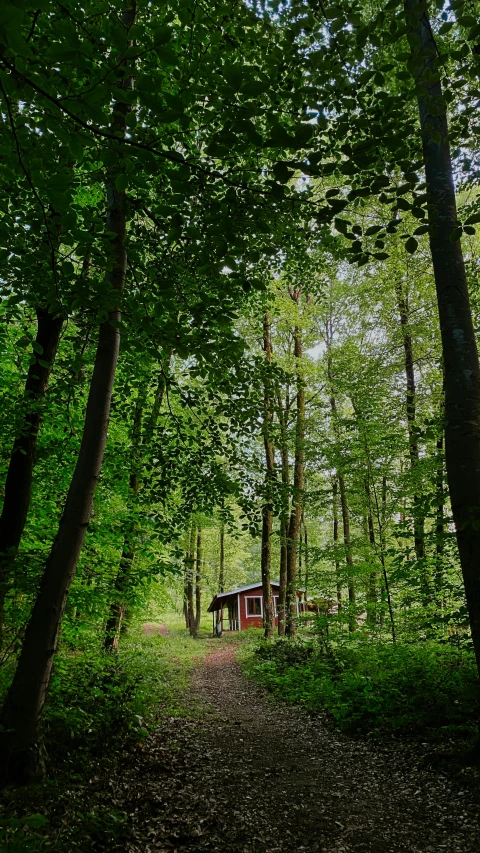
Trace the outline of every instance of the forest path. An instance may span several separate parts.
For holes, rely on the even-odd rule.
[[[246,681],[235,658],[235,648],[215,640],[205,661],[195,669],[192,680],[193,696],[202,709],[199,719],[169,718],[151,739],[136,767],[142,778],[133,820],[135,840],[128,849],[133,853],[187,853],[295,853],[442,853],[478,853],[480,833],[479,810],[474,795],[457,780],[418,767],[418,758],[401,745],[380,745],[372,741],[349,738],[302,709],[275,702],[261,688]]]

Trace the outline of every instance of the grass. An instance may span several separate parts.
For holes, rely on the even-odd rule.
[[[0,853],[43,853],[48,850],[63,853],[75,850],[122,849],[128,834],[125,816],[114,808],[98,806],[89,811],[87,802],[84,809],[72,808],[72,819],[66,828],[64,822],[59,835],[57,805],[69,790],[73,804],[82,801],[89,778],[121,772],[121,764],[126,751],[139,747],[164,716],[195,716],[198,712],[188,693],[191,670],[207,654],[206,631],[199,640],[191,640],[177,616],[163,616],[157,621],[168,627],[168,635],[145,635],[140,624],[130,625],[128,634],[121,641],[118,654],[106,654],[93,646],[74,651],[65,648],[58,653],[44,717],[44,732],[49,759],[48,778],[40,784],[24,789],[6,788],[0,810]],[[7,681],[5,675],[2,686],[5,690]]]

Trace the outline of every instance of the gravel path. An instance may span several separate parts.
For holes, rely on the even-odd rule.
[[[193,698],[203,710],[197,719],[171,718],[152,737],[133,766],[128,766],[123,782],[129,796],[120,797],[133,822],[134,832],[128,853],[217,853],[294,853],[442,853],[480,853],[480,818],[478,796],[461,775],[454,778],[418,767],[418,757],[401,744],[379,745],[373,741],[352,739],[337,732],[319,716],[274,701],[260,688],[245,681],[235,660],[234,648],[213,640],[211,652],[193,674]]]

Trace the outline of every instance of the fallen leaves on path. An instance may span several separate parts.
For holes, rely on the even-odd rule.
[[[299,851],[313,853],[478,853],[480,833],[478,802],[460,773],[456,778],[419,767],[418,757],[403,744],[380,745],[369,739],[352,739],[338,732],[319,715],[311,715],[301,709],[275,702],[260,688],[244,680],[231,646],[224,647],[214,643],[214,650],[194,672],[191,698],[205,708],[198,719],[169,717],[136,755],[129,758],[119,778],[111,781],[112,801],[131,816],[132,837],[125,849],[130,853],[280,853]]]

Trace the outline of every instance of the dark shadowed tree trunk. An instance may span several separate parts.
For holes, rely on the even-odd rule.
[[[12,565],[20,543],[26,521],[30,503],[37,441],[42,418],[45,396],[51,371],[60,339],[63,323],[63,317],[49,312],[46,306],[36,308],[37,328],[34,351],[35,359],[28,369],[25,387],[24,405],[25,411],[22,424],[15,438],[9,462],[5,484],[3,508],[0,518],[0,651],[3,645],[4,621],[4,604]]]
[[[439,58],[428,15],[428,5],[420,0],[405,0],[404,4],[410,42],[412,69],[416,83],[427,189],[429,196],[429,236],[436,288],[441,332],[445,388],[445,443],[447,479],[456,531],[477,666],[480,672],[480,391],[480,369],[461,244],[456,231],[458,225],[446,110],[438,66]]]
[[[293,488],[292,501],[287,540],[287,581],[286,604],[286,628],[285,632],[287,636],[294,636],[296,632],[296,607],[297,555],[300,527],[303,509],[304,473],[304,443],[305,421],[305,387],[302,375],[301,364],[303,352],[301,327],[297,325],[294,329],[294,354],[297,366],[296,424],[295,431],[295,451]],[[296,290],[290,292],[293,301],[299,304],[300,292]]]
[[[273,511],[272,501],[275,475],[274,458],[274,448],[272,438],[273,411],[272,402],[272,382],[269,373],[272,355],[269,315],[265,313],[263,323],[263,348],[265,353],[266,369],[264,385],[263,435],[266,463],[265,492],[266,492],[262,509],[261,569],[263,601],[263,621],[265,638],[271,638],[274,634],[274,613],[270,574],[271,558],[271,546]]]
[[[127,261],[125,242],[126,230],[126,194],[116,188],[116,179],[124,172],[123,157],[119,151],[114,164],[108,167],[107,200],[108,208],[106,229],[111,235],[109,267],[106,277],[109,293],[110,308],[107,319],[100,325],[93,373],[88,398],[81,446],[56,537],[52,547],[26,632],[15,674],[0,715],[3,764],[1,771],[3,780],[26,782],[42,777],[44,769],[41,741],[40,722],[67,597],[74,576],[90,518],[96,486],[100,475],[107,435],[111,400],[120,340],[121,296],[124,286]],[[112,133],[124,137],[127,116],[131,108],[121,98],[113,106]],[[132,88],[133,79],[125,61],[118,68],[118,86]],[[135,20],[135,7],[131,5],[121,18],[127,34]]]
[[[444,537],[444,530],[445,526],[444,511],[445,498],[444,475],[443,434],[438,437],[436,444],[437,458],[436,483],[436,508],[435,531],[436,546],[435,561],[435,585],[437,601],[440,608],[442,607],[443,588],[444,584],[443,571]]]

